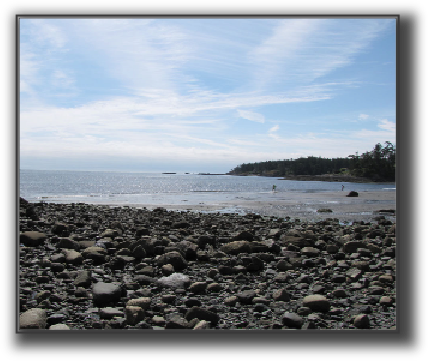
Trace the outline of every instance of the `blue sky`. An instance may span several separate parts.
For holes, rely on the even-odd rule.
[[[312,156],[341,157],[372,150],[376,143],[395,142],[396,20],[391,18],[227,18],[159,18],[149,19],[53,18],[37,19],[25,18],[20,20],[20,168],[37,169],[202,172],[226,172],[242,163]]]

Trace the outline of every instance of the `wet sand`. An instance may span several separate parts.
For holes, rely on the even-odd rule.
[[[160,206],[169,210],[184,210],[208,212],[256,213],[262,215],[268,215],[282,217],[288,216],[308,220],[321,220],[329,217],[333,218],[337,218],[342,221],[349,221],[358,220],[369,221],[378,215],[385,215],[387,219],[395,221],[395,213],[391,213],[377,212],[381,210],[396,210],[396,192],[378,192],[360,192],[358,197],[346,197],[347,193],[343,192],[311,193],[300,193],[282,192],[270,193],[270,196],[259,194],[248,194],[244,197],[236,197],[235,199],[223,201],[218,200],[202,202],[198,204],[194,203],[177,205],[139,205],[135,204],[129,206],[136,207],[145,207],[149,209],[153,209]],[[330,209],[333,212],[320,212],[318,211]]]

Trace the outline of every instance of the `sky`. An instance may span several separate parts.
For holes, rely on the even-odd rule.
[[[396,20],[392,18],[196,18],[30,18],[19,20],[19,82],[20,168],[48,170],[100,170],[146,172],[197,172],[225,173],[243,163],[313,156],[332,158],[371,151],[377,143],[396,142]]]

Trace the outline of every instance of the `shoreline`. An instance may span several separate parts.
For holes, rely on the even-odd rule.
[[[90,205],[100,205],[119,206],[135,208],[145,208],[151,210],[161,207],[168,210],[210,213],[235,213],[242,214],[253,213],[265,216],[286,217],[317,221],[329,218],[335,218],[347,222],[358,220],[366,222],[373,220],[377,216],[384,215],[389,220],[395,222],[395,213],[379,213],[380,210],[396,210],[396,195],[394,191],[389,192],[373,191],[371,192],[360,192],[358,197],[346,197],[347,192],[292,193],[288,192],[261,193],[249,194],[229,200],[214,200],[209,197],[202,202],[185,200],[179,203],[127,203],[127,201],[108,201],[104,202],[98,201],[83,203]],[[49,202],[57,204],[71,204],[74,202],[61,203],[51,199]],[[320,212],[318,211],[330,209],[333,212]]]
[[[375,180],[370,179],[365,177],[356,177],[354,176],[329,174],[325,175],[296,175],[290,176],[270,175],[248,174],[227,174],[234,176],[257,176],[274,178],[278,178],[277,180],[305,181],[335,182],[366,183],[380,183],[395,184],[395,181]]]

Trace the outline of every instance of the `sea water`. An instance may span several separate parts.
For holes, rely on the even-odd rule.
[[[303,181],[281,180],[275,177],[216,175],[147,173],[125,172],[90,171],[55,171],[33,170],[20,170],[19,180],[20,196],[31,202],[43,201],[53,203],[80,203],[125,205],[129,204],[152,205],[176,205],[197,204],[209,201],[228,201],[237,199],[266,201],[273,198],[272,186],[276,185],[276,192],[313,193],[342,191],[343,184],[345,193],[352,190],[359,192],[376,191],[395,192],[395,183],[360,183],[338,182]]]

